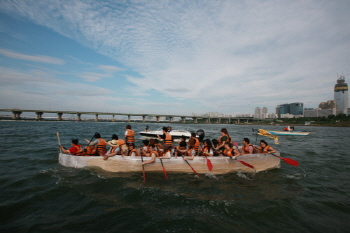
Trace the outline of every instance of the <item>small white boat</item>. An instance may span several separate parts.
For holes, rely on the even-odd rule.
[[[189,131],[181,130],[172,130],[170,133],[174,141],[180,141],[180,140],[183,136],[186,137],[187,141],[191,136],[191,134]],[[163,131],[161,127],[160,129],[153,131],[142,131],[141,130],[140,135],[147,139],[158,139],[158,135],[163,135]],[[203,136],[204,138],[204,133],[202,130],[198,130],[196,136],[197,138],[199,137],[199,133],[198,132],[203,132]]]
[[[107,160],[103,160],[103,157],[99,156],[72,156],[74,155],[59,153],[59,163],[64,166],[76,168],[91,167],[97,167],[110,172],[138,172],[142,173],[141,157],[129,156],[123,157],[119,155],[111,157]],[[238,161],[234,160],[229,157],[208,157],[213,165],[212,173],[217,174],[223,174],[240,171],[247,172],[259,172],[276,168],[280,168],[280,158],[277,157],[270,154],[250,154],[248,155],[244,155],[237,157],[241,160],[255,167],[253,169],[244,165]],[[188,165],[181,157],[177,158],[173,157],[169,159],[163,159],[163,163],[167,172],[182,173],[194,173]],[[209,173],[205,157],[197,156],[192,160],[188,160],[188,161],[198,174],[204,174]],[[146,172],[164,172],[159,158],[156,158],[155,162],[144,166]],[[150,157],[143,157],[144,162],[151,159]],[[280,156],[279,151],[275,155]]]
[[[282,136],[305,136],[310,134],[312,132],[306,131],[266,131],[273,135]]]

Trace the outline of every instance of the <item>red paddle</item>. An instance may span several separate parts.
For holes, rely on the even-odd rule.
[[[276,154],[270,153],[273,155],[280,158],[281,159],[285,162],[293,166],[298,167],[299,163],[299,162],[289,158],[284,158],[280,156],[274,155]]]
[[[143,176],[145,183],[146,181],[146,177],[144,167],[144,165],[142,165],[143,169]],[[143,164],[143,157],[141,152],[141,158]]]
[[[164,174],[166,179],[168,179],[167,174],[163,165],[162,159],[160,158],[161,163],[163,168]]]
[[[189,163],[187,160],[185,160],[186,162],[191,168],[194,172],[199,179],[199,175],[198,174]],[[181,156],[184,158],[182,154]]]
[[[207,157],[205,154],[205,153],[202,154],[205,156],[207,164],[207,166],[210,172],[211,170],[212,172],[213,166],[211,162]]]
[[[253,169],[254,169],[254,165],[253,167],[252,165],[245,162],[237,159],[236,157],[235,160],[236,160],[244,165],[249,167]],[[238,151],[238,146],[237,148],[238,144],[238,142],[234,142],[234,147],[235,145]]]

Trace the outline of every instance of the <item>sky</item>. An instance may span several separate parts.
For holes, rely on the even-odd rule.
[[[346,0],[330,1],[314,0],[297,1],[293,0],[279,1],[218,1],[205,0],[171,1],[77,1],[51,0],[41,1],[1,0],[0,7],[0,108],[10,108],[52,110],[114,112],[127,113],[188,115],[215,112],[227,114],[253,114],[256,107],[267,107],[269,113],[275,113],[276,105],[301,101],[307,107],[317,107],[320,102],[334,99],[334,87],[338,74],[345,73],[346,83],[350,83],[350,25],[349,21],[350,1]]]

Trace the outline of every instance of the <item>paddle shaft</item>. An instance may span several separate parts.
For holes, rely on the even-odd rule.
[[[198,174],[194,169],[189,163],[187,160],[185,160],[186,162],[191,168],[197,176],[199,179],[199,175]],[[181,154],[182,158],[184,158],[183,155],[182,156]]]
[[[60,141],[59,132],[55,133],[57,134],[58,142],[58,143],[60,147],[60,153],[62,153],[62,150]]]
[[[144,171],[144,166],[142,163],[143,171],[143,175],[144,181],[146,181],[145,170]],[[141,152],[141,158],[143,164],[143,157]]]
[[[162,167],[163,167],[164,174],[166,179],[168,179],[167,174],[164,167],[162,160],[163,159],[160,159]]]

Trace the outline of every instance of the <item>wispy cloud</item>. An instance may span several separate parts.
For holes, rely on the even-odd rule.
[[[0,49],[0,54],[4,55],[4,56],[16,59],[19,59],[28,61],[44,63],[56,64],[57,65],[62,65],[65,63],[63,59],[60,59],[52,57],[40,55],[27,55],[10,51],[8,50]]]
[[[3,0],[0,9],[9,14],[18,14],[53,30],[118,61],[138,73],[141,77],[127,77],[128,81],[135,85],[134,94],[140,94],[155,90],[173,98],[186,99],[200,102],[202,106],[210,111],[235,112],[251,111],[257,105],[267,105],[272,109],[281,102],[291,102],[298,101],[311,102],[315,105],[329,98],[336,78],[335,73],[347,69],[350,61],[350,25],[345,17],[350,9],[349,1],[247,1],[241,2],[231,1],[155,1],[118,3],[114,2],[78,1],[9,1]],[[96,81],[106,76],[95,73],[85,73],[80,76],[88,81]],[[107,75],[121,70],[117,67],[101,66],[97,69],[103,70]]]

